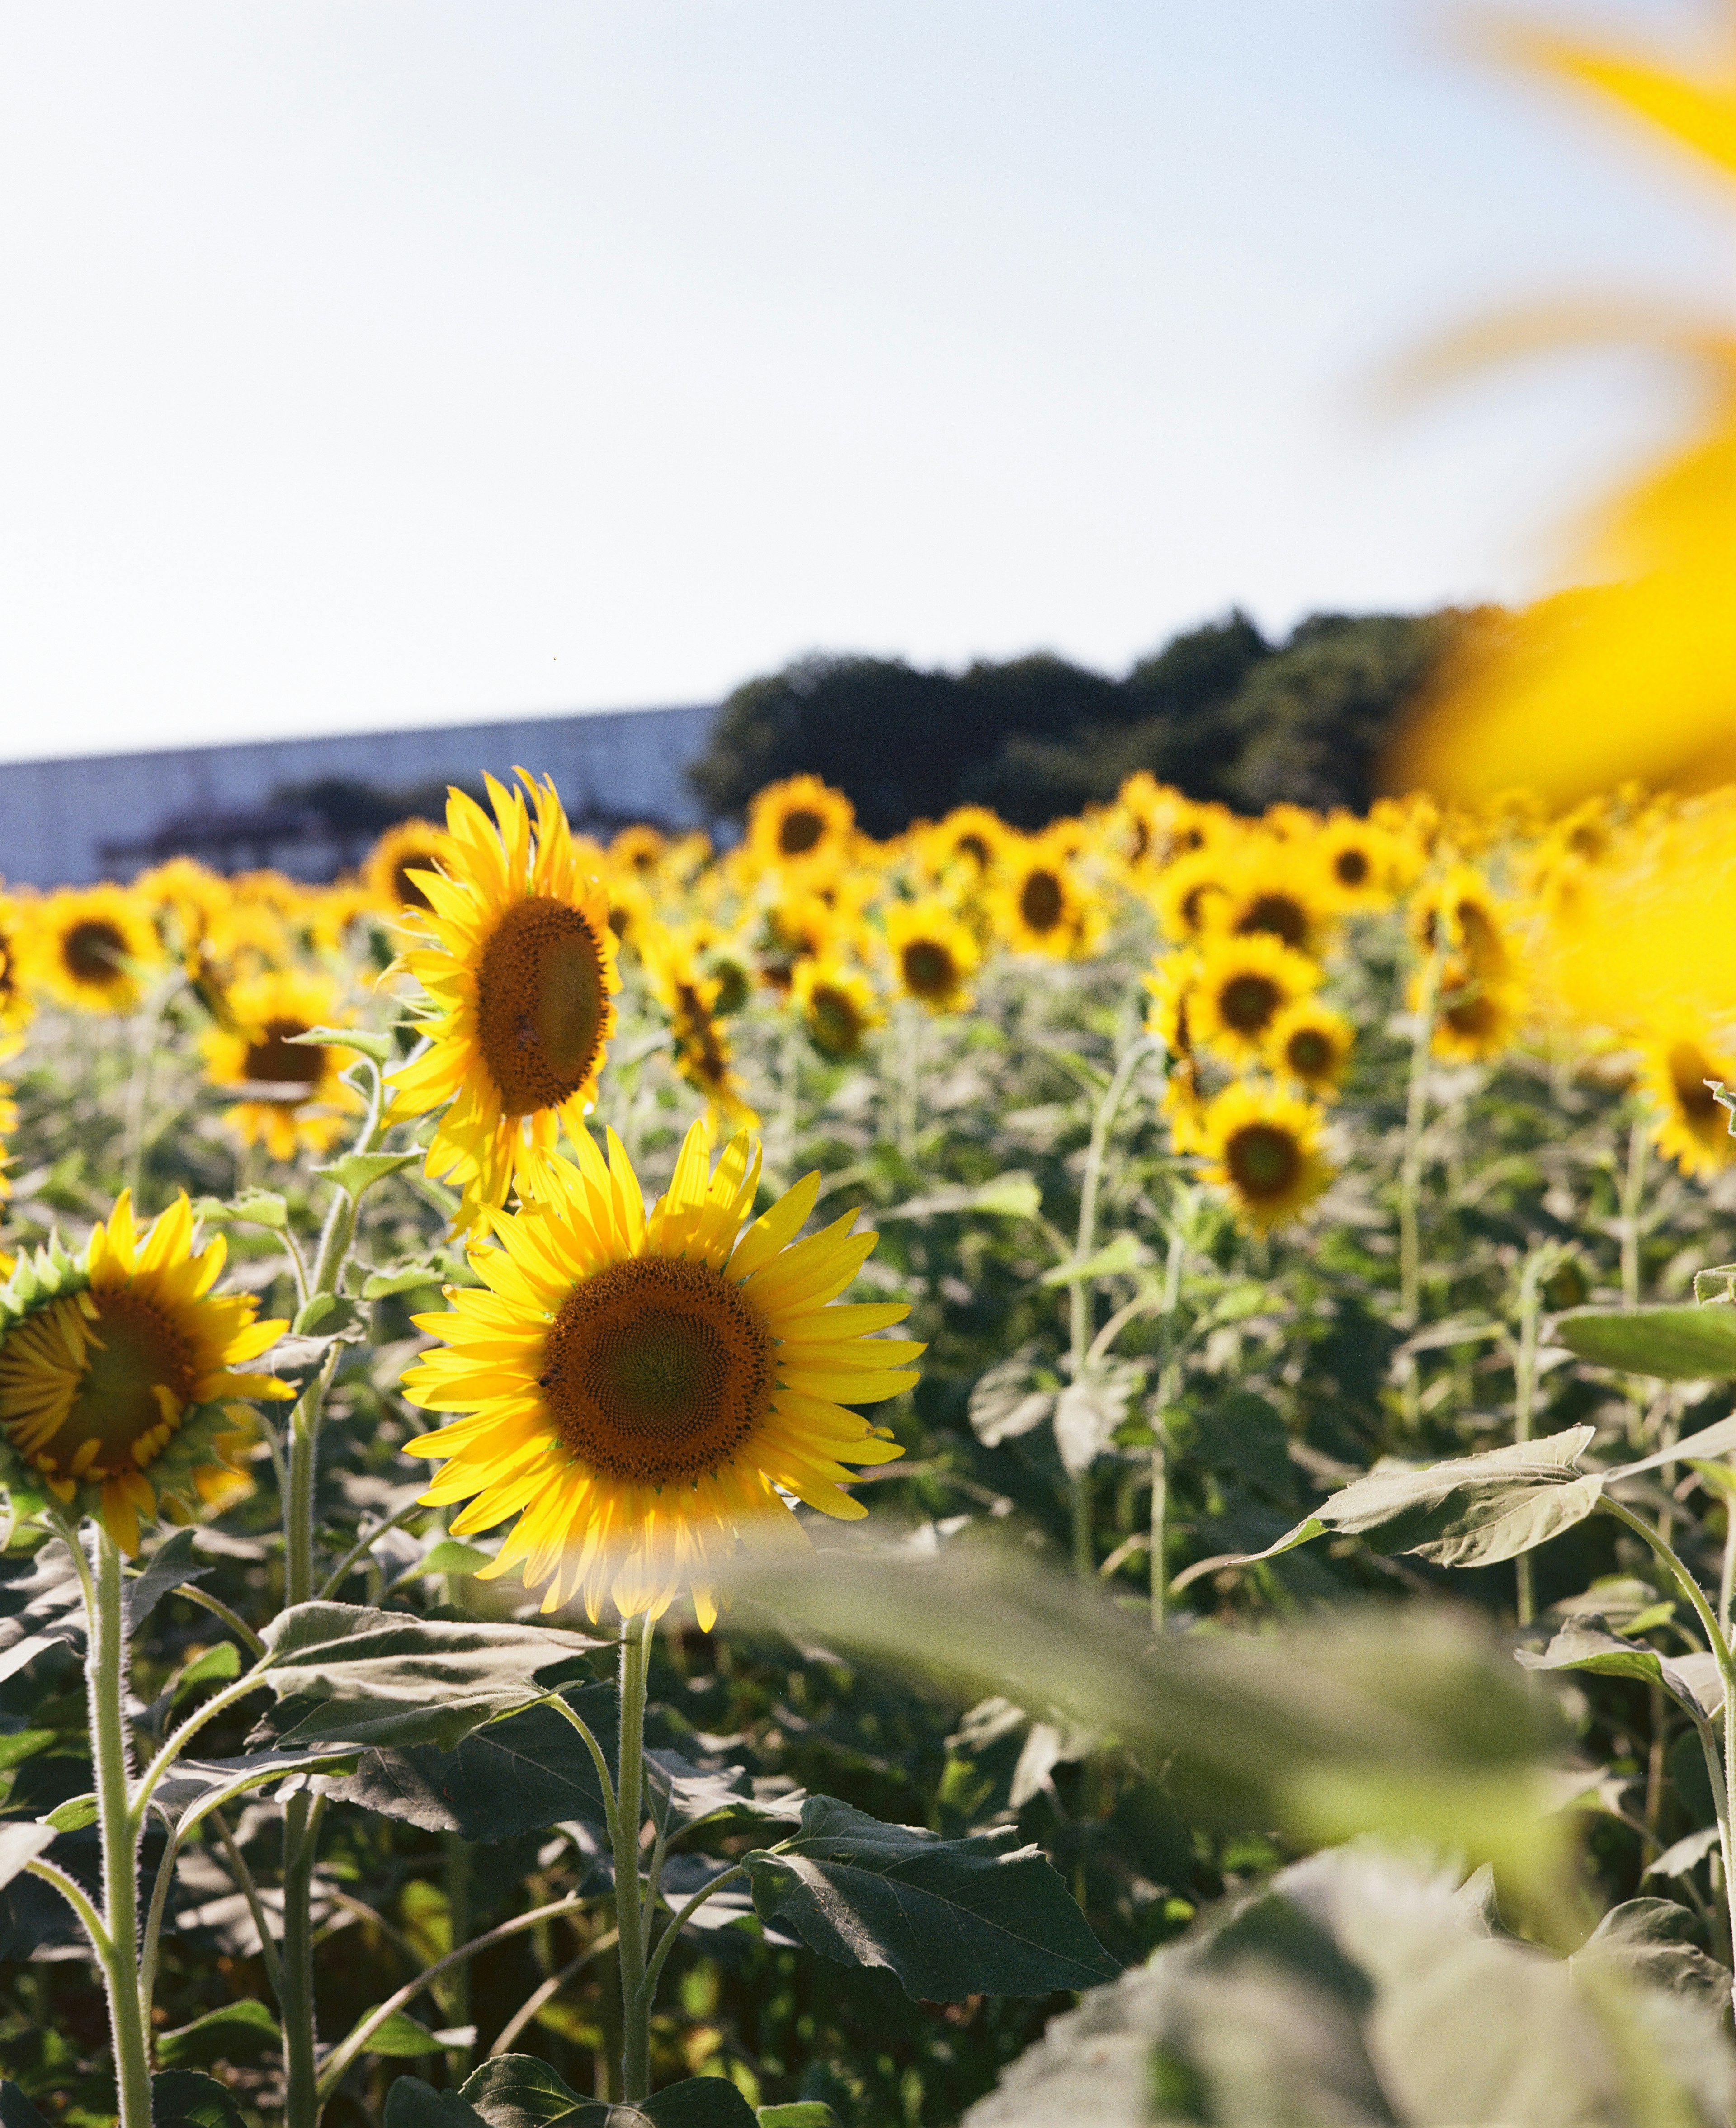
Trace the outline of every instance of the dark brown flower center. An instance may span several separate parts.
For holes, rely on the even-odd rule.
[[[197,1380],[193,1346],[174,1323],[138,1293],[125,1289],[93,1297],[97,1318],[92,1323],[71,1297],[55,1300],[44,1314],[16,1328],[0,1361],[0,1422],[13,1427],[31,1406],[38,1408],[44,1380],[56,1367],[71,1370],[81,1342],[84,1361],[63,1420],[46,1438],[34,1439],[28,1451],[39,1466],[52,1472],[97,1477],[139,1466],[134,1445],[167,1422],[173,1425],[192,1399]],[[93,1440],[97,1451],[74,1470],[82,1447]]]
[[[126,952],[126,939],[116,926],[103,919],[91,919],[74,924],[64,936],[61,947],[63,962],[70,973],[79,981],[101,985],[111,984],[121,979],[124,972],[121,964]]]
[[[739,1286],[704,1264],[647,1256],[609,1266],[580,1285],[563,1304],[548,1334],[538,1385],[561,1440],[581,1462],[603,1476],[639,1484],[687,1484],[721,1466],[744,1447],[766,1416],[776,1385],[775,1342],[757,1309]]]
[[[980,834],[973,831],[961,835],[956,846],[957,851],[972,859],[979,870],[986,870],[990,862],[990,850],[986,839]]]
[[[324,1048],[293,1046],[289,1038],[308,1032],[306,1024],[296,1019],[277,1018],[266,1023],[261,1038],[249,1044],[242,1076],[248,1081],[312,1087],[320,1079],[327,1053]]]
[[[946,996],[955,986],[956,976],[952,956],[946,946],[933,940],[917,939],[905,943],[901,952],[901,967],[906,987],[916,996],[939,999]]]
[[[864,1027],[856,1006],[849,994],[829,986],[818,986],[813,990],[810,1001],[810,1023],[814,1038],[822,1048],[834,1055],[852,1054],[861,1047]]]
[[[1485,986],[1474,981],[1467,984],[1453,986],[1442,990],[1440,1014],[1456,1034],[1468,1040],[1478,1041],[1488,1038],[1497,1027],[1497,1011]]]
[[[1258,1033],[1268,1025],[1282,1000],[1278,986],[1267,976],[1250,971],[1232,976],[1220,992],[1219,1008],[1226,1025],[1243,1034]]]
[[[1352,888],[1359,887],[1366,882],[1370,872],[1369,861],[1364,851],[1353,847],[1340,849],[1335,860],[1334,868],[1336,877],[1343,886]]]
[[[1052,872],[1036,869],[1027,876],[1021,891],[1020,905],[1022,916],[1030,929],[1045,934],[1060,923],[1065,904],[1061,883]]]
[[[1301,1150],[1292,1134],[1278,1124],[1254,1122],[1232,1133],[1226,1147],[1225,1164],[1236,1186],[1249,1199],[1259,1200],[1280,1197],[1289,1190],[1297,1177],[1302,1162]]]
[[[1330,1039],[1318,1029],[1304,1028],[1293,1033],[1285,1047],[1288,1066],[1300,1078],[1319,1076],[1329,1071],[1334,1061],[1333,1048]]]
[[[1237,933],[1245,935],[1260,933],[1274,934],[1293,947],[1300,945],[1307,933],[1307,913],[1293,896],[1277,892],[1259,894],[1246,909],[1235,927]]]
[[[1704,1056],[1691,1044],[1677,1044],[1669,1052],[1668,1069],[1676,1099],[1684,1115],[1695,1123],[1702,1125],[1716,1121],[1720,1106],[1705,1080],[1717,1075],[1708,1071]]]
[[[780,851],[786,855],[801,855],[810,852],[820,840],[826,829],[823,816],[809,808],[796,807],[785,814],[780,824],[778,841]]]
[[[558,1106],[583,1086],[597,1061],[606,1001],[603,948],[582,915],[567,905],[546,896],[517,903],[503,918],[485,948],[477,981],[479,1046],[508,1118]]]

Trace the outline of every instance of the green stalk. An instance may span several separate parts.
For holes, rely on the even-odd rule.
[[[641,1897],[639,1836],[643,1816],[643,1731],[652,1626],[648,1613],[641,1613],[623,1620],[620,1657],[619,1741],[614,1841],[616,1908],[623,2009],[621,2098],[630,2104],[649,2095],[649,2015],[643,1987],[646,1969],[645,1917]]]
[[[467,1940],[472,1929],[471,1847],[460,1832],[448,1831],[442,1836],[446,1856],[450,1940],[455,1945]],[[448,1991],[449,2023],[461,2027],[472,2021],[471,1966],[467,1960],[454,1969]],[[471,2056],[469,2048],[453,2048],[449,2058],[450,2071],[455,2083],[461,2082],[470,2069]]]
[[[1532,1439],[1539,1304],[1538,1283],[1543,1257],[1534,1250],[1527,1258],[1520,1275],[1518,1347],[1515,1363],[1515,1442],[1521,1444]],[[1535,1613],[1532,1555],[1527,1551],[1515,1559],[1517,1623],[1522,1627],[1530,1626]]]
[[[282,2047],[287,2072],[285,2128],[316,2128],[322,2102],[318,2088],[311,1892],[324,1798],[315,1804],[303,1789],[284,1806],[282,1876],[284,1938],[281,1954]]]
[[[102,1862],[102,1913],[107,1945],[95,1944],[104,1972],[111,2031],[121,2128],[150,2128],[150,2076],[145,2018],[140,2001],[137,1870],[140,1827],[133,1817],[129,1791],[128,1741],[125,1708],[127,1665],[121,1553],[106,1527],[95,1524],[96,1552],[93,1573],[74,1530],[68,1540],[83,1585],[89,1632],[87,1679]]]

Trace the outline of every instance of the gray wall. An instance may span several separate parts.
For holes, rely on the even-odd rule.
[[[686,785],[684,769],[704,751],[716,710],[702,706],[538,718],[467,725],[0,765],[0,876],[13,883],[48,886],[131,875],[146,859],[121,862],[102,857],[103,845],[137,843],[179,817],[243,812],[267,805],[279,790],[333,777],[396,794],[448,780],[474,785],[486,769],[507,781],[515,767],[553,777],[573,820],[641,819],[672,826],[705,825],[702,810]],[[277,845],[263,853],[269,861],[311,877],[328,876],[337,854],[330,846]]]

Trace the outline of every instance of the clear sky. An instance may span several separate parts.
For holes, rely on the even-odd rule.
[[[0,0],[0,758],[703,699],[813,648],[950,663],[1046,648],[1116,671],[1182,626],[1240,604],[1274,629],[1312,609],[1411,608],[1525,591],[1553,512],[1619,468],[1659,425],[1659,399],[1630,363],[1554,361],[1396,419],[1373,412],[1370,378],[1432,331],[1502,301],[1609,287],[1706,300],[1731,280],[1733,238],[1710,188],[1555,92],[1470,59],[1454,17],[1422,0]],[[1712,20],[1712,0],[1536,0],[1558,22],[1677,37]]]

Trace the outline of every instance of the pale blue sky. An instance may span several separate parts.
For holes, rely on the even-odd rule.
[[[1631,363],[1551,363],[1397,420],[1373,415],[1369,379],[1431,332],[1501,301],[1603,287],[1710,302],[1732,286],[1733,232],[1713,188],[1551,91],[1478,64],[1430,0],[0,0],[0,758],[706,698],[812,647],[953,662],[1049,647],[1109,670],[1236,601],[1277,629],[1311,608],[1403,607],[1525,591],[1553,515],[1658,433],[1664,401]],[[1553,0],[1552,20],[1662,36],[1715,21],[1712,0]]]

